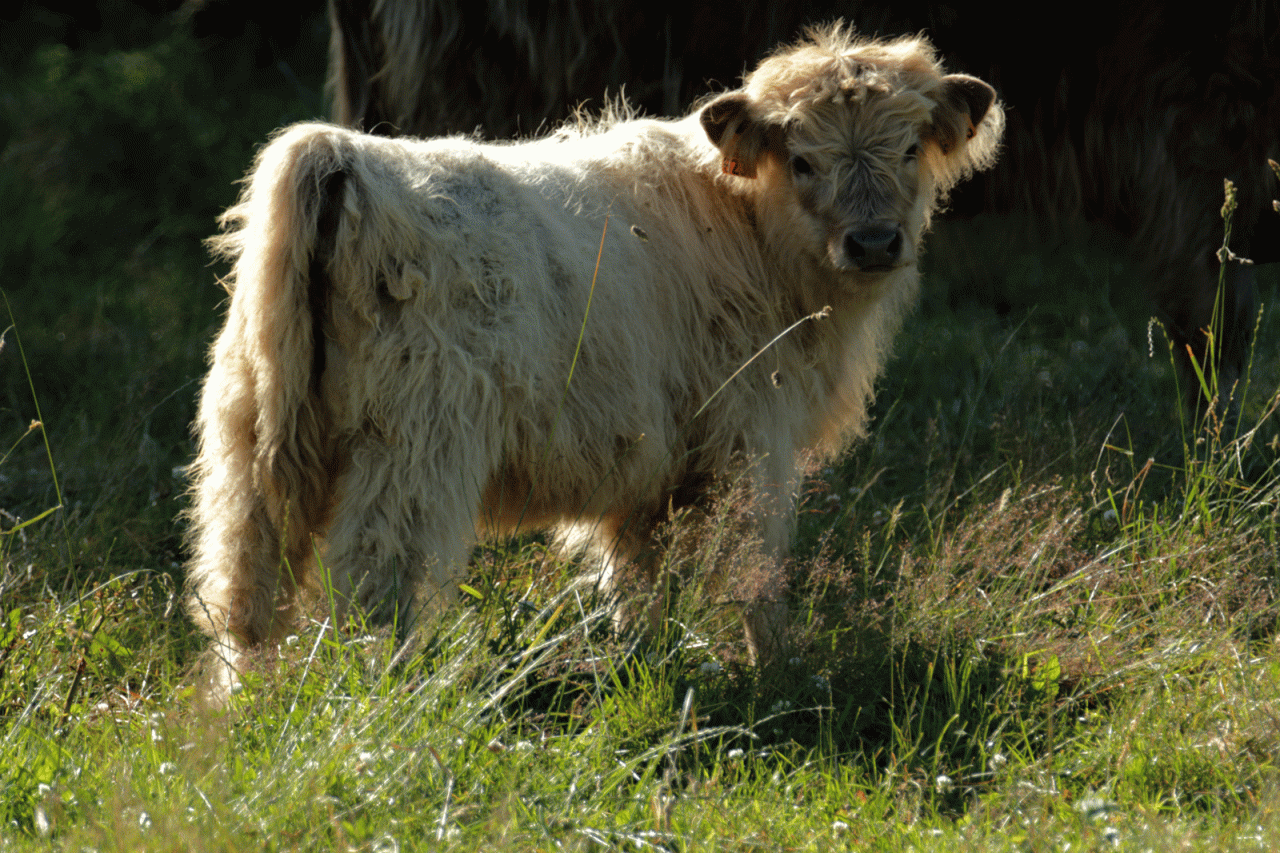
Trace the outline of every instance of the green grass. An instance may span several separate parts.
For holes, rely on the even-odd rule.
[[[1275,653],[1277,560],[1276,277],[1265,275],[1250,394],[1228,428],[1203,430],[1180,419],[1167,344],[1148,324],[1139,273],[1099,235],[1053,247],[1008,239],[1022,224],[992,219],[941,225],[931,239],[926,294],[882,380],[869,438],[806,483],[791,579],[797,657],[760,672],[746,665],[736,616],[705,579],[724,564],[749,572],[750,550],[727,535],[739,506],[672,530],[685,587],[662,637],[621,637],[569,564],[534,541],[494,542],[477,551],[466,604],[398,650],[387,630],[335,629],[315,600],[292,638],[256,660],[227,711],[203,710],[195,689],[203,642],[182,611],[181,507],[193,401],[222,296],[200,244],[258,144],[275,125],[319,111],[320,36],[266,66],[233,43],[194,40],[179,22],[134,14],[140,26],[72,53],[34,35],[0,67],[0,182],[13,212],[0,239],[0,271],[14,317],[0,360],[0,492],[0,849],[360,850],[442,849],[829,850],[1273,850],[1280,842],[1280,664]]]

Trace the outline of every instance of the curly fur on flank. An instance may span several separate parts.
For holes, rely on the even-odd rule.
[[[655,527],[675,508],[698,504],[724,475],[741,471],[750,483],[758,535],[776,567],[791,539],[799,454],[834,454],[863,432],[874,381],[918,286],[917,254],[931,211],[957,179],[992,163],[1003,116],[990,87],[975,78],[944,73],[923,38],[867,42],[833,26],[767,58],[740,88],[714,97],[680,120],[610,118],[518,144],[480,144],[464,137],[419,141],[381,138],[315,122],[284,129],[262,151],[213,248],[234,261],[227,321],[218,338],[200,402],[192,521],[191,610],[230,665],[220,683],[227,688],[243,651],[276,640],[290,623],[296,591],[314,575],[319,552],[338,601],[407,626],[418,611],[451,602],[476,539],[515,529],[550,528],[593,551],[607,584],[625,564],[644,564]],[[785,589],[777,576],[742,606],[752,655],[767,659],[785,648]]]

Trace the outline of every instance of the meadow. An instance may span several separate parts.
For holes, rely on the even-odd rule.
[[[698,525],[677,517],[668,534],[685,588],[659,637],[622,636],[575,566],[533,536],[478,548],[462,606],[400,648],[385,628],[336,627],[321,594],[284,645],[256,661],[227,710],[203,708],[196,688],[203,641],[183,612],[182,512],[194,401],[224,296],[203,246],[257,147],[277,125],[323,114],[324,18],[312,16],[288,45],[250,27],[235,36],[199,34],[181,17],[156,18],[120,3],[120,15],[59,45],[59,22],[27,9],[6,25],[0,48],[0,287],[3,293],[0,404],[0,850],[1018,850],[1270,850],[1280,847],[1280,659],[1276,658],[1280,333],[1276,271],[1260,269],[1261,305],[1248,386],[1237,389],[1230,416],[1196,422],[1181,410],[1168,344],[1143,297],[1142,274],[1117,241],[1101,231],[1044,238],[1029,223],[994,217],[940,222],[927,244],[925,291],[880,384],[869,437],[806,481],[791,575],[795,657],[760,671],[746,664],[737,617],[705,580],[722,566],[749,580],[755,554],[730,532],[744,507],[727,502]]]

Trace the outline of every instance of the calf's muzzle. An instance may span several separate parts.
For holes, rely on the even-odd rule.
[[[849,264],[864,272],[881,272],[890,270],[898,266],[902,255],[904,236],[901,227],[895,224],[876,223],[850,229],[845,233],[843,241],[843,250]]]

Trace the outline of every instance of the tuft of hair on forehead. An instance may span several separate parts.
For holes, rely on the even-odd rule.
[[[904,36],[889,40],[874,40],[859,36],[841,20],[829,25],[809,28],[797,43],[779,48],[746,77],[744,86],[757,102],[766,105],[770,112],[787,113],[804,103],[862,97],[869,92],[889,93],[907,89],[927,96],[942,78],[942,69],[932,46],[924,36]]]
[[[946,73],[931,43],[921,34],[882,40],[860,37],[841,20],[826,26],[809,29],[801,40],[770,55],[744,80],[745,95],[751,102],[754,119],[767,126],[795,129],[788,142],[793,146],[813,145],[822,148],[847,144],[850,132],[873,136],[919,134],[922,156],[928,167],[939,200],[945,197],[950,188],[974,172],[990,167],[995,159],[1004,125],[1003,110],[992,87],[975,77]],[[850,113],[841,106],[851,107],[858,115],[857,122],[849,122]],[[904,151],[910,144],[900,137],[896,144]]]

